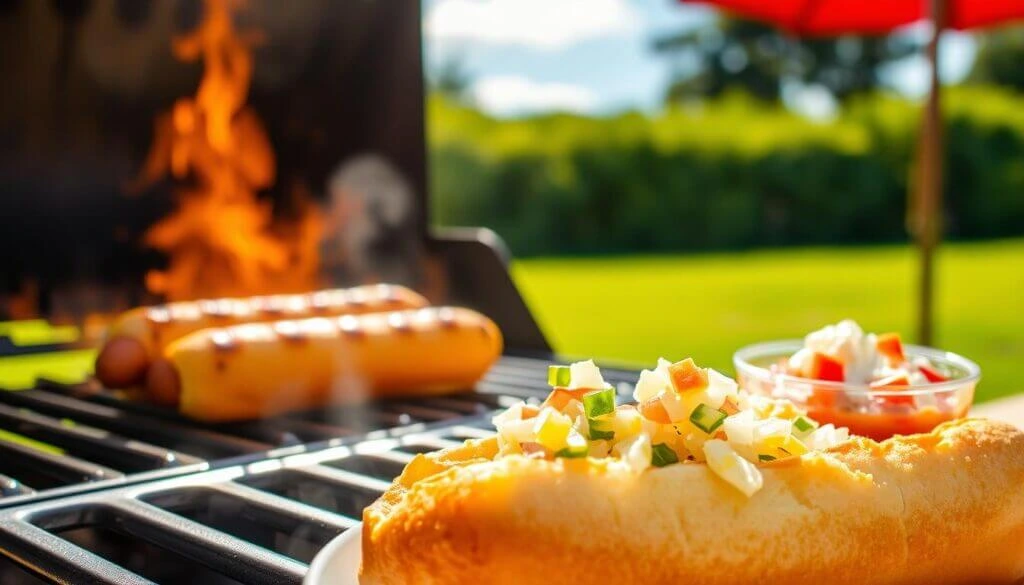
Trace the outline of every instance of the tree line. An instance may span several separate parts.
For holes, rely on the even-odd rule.
[[[819,124],[781,107],[733,90],[695,107],[670,107],[653,117],[629,112],[604,119],[558,114],[511,120],[496,120],[466,105],[436,95],[429,103],[430,169],[434,222],[446,225],[482,225],[494,228],[518,255],[576,254],[727,249],[788,245],[905,241],[905,207],[920,106],[890,94],[874,93],[851,97],[835,119]],[[946,167],[947,236],[957,239],[1024,235],[1024,99],[1012,89],[982,86],[950,88],[946,93],[948,159]]]

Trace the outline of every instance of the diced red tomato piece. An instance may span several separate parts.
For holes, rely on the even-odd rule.
[[[879,335],[876,344],[878,350],[883,355],[892,363],[902,363],[906,360],[900,337],[898,333],[893,332]]]
[[[662,424],[669,424],[672,422],[668,413],[660,399],[656,397],[640,404],[639,409],[642,415],[649,420]]]
[[[918,366],[919,371],[927,378],[929,382],[936,383],[948,381],[949,378],[937,369],[929,365],[922,364]]]
[[[556,387],[549,395],[542,405],[542,407],[546,406],[550,406],[559,411],[563,410],[571,400],[582,400],[583,395],[592,391],[592,389],[583,388],[579,389],[572,389]]]
[[[841,361],[819,352],[815,352],[813,356],[810,374],[811,378],[820,380],[841,382],[845,380],[844,365]]]
[[[681,393],[692,390],[702,390],[708,386],[708,375],[707,370],[696,366],[692,358],[688,358],[670,366],[668,370],[671,382],[673,387],[677,393]]]

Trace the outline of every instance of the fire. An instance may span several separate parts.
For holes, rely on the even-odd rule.
[[[235,3],[228,0],[206,0],[204,16],[196,31],[172,41],[173,56],[185,62],[201,60],[205,68],[195,96],[179,98],[170,111],[156,118],[154,141],[139,180],[148,185],[169,175],[186,186],[176,190],[177,210],[150,227],[143,242],[170,255],[168,269],[147,273],[147,288],[172,300],[282,292],[314,288],[318,261],[319,219],[310,204],[296,221],[275,221],[270,202],[259,199],[259,192],[272,186],[276,180],[275,157],[269,138],[255,110],[246,105],[254,64],[252,49],[261,39],[257,31],[237,32],[230,17]]]

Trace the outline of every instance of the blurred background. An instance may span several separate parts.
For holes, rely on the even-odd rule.
[[[922,105],[931,75],[924,51],[932,33],[928,22],[905,26],[883,36],[804,39],[700,5],[663,0],[428,0],[423,7],[428,83],[428,128],[432,223],[441,226],[484,225],[502,235],[515,257],[514,276],[559,352],[636,363],[688,356],[729,372],[731,352],[744,344],[776,338],[793,338],[843,318],[856,318],[868,331],[899,331],[912,342],[917,334],[918,261],[907,230],[907,192],[912,189]],[[1015,373],[1024,351],[1024,34],[1020,25],[944,34],[939,49],[946,148],[943,171],[944,243],[936,255],[934,344],[978,360],[984,371],[979,400],[1020,392]]]

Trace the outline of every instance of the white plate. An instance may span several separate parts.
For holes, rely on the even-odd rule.
[[[359,585],[358,573],[361,560],[361,532],[362,524],[358,523],[335,538],[320,551],[313,560],[302,585]]]

